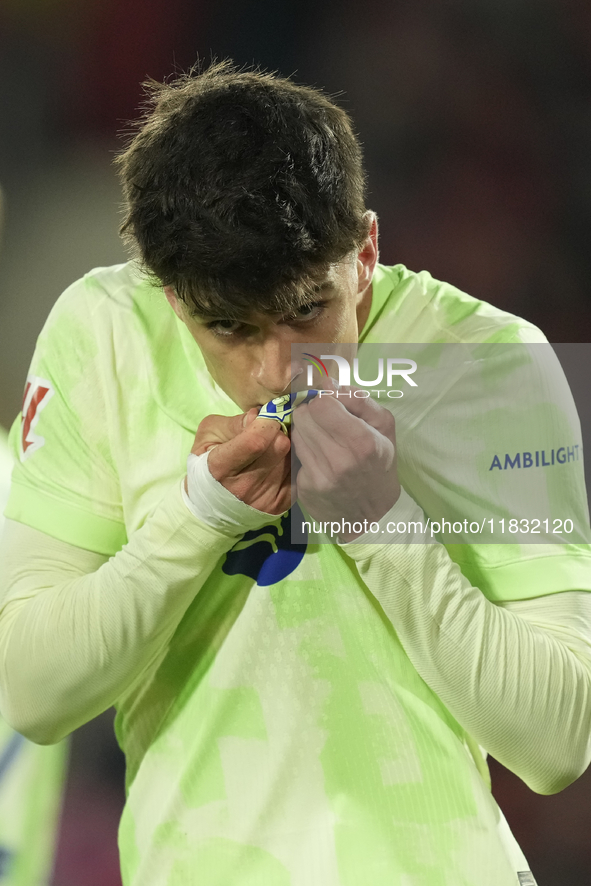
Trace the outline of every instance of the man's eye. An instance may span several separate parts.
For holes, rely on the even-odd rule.
[[[307,320],[314,319],[321,314],[324,307],[324,302],[316,302],[302,305],[296,310],[290,314],[283,317],[284,321],[291,322],[299,320]]]
[[[242,326],[241,322],[227,319],[213,321],[207,324],[208,329],[212,331],[215,335],[224,336],[228,336],[234,334],[239,331]]]

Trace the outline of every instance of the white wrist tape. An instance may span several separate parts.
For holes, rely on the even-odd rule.
[[[223,533],[234,535],[240,535],[249,530],[256,529],[278,520],[280,516],[257,510],[236,497],[211,475],[208,465],[208,452],[198,456],[190,452],[187,461],[187,477],[188,495],[185,489],[184,476],[181,485],[182,495],[186,505],[195,517],[207,525]]]

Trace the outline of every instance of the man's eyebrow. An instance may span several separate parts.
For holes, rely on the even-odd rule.
[[[314,284],[306,288],[299,303],[301,305],[312,302],[315,297],[322,293],[330,293],[336,289],[336,285],[334,281],[330,280],[322,283]]]
[[[314,285],[311,290],[311,294],[317,293],[321,291],[331,290],[335,288],[335,281],[331,280],[327,280],[322,283]]]
[[[202,311],[198,309],[191,309],[189,313],[191,317],[197,318],[206,321],[215,319],[219,319],[213,314],[209,314]]]
[[[223,317],[221,312],[208,312],[208,311],[196,308],[194,308],[189,311],[191,317],[196,318],[205,322],[210,322],[217,321],[221,319],[235,319]]]
[[[214,322],[223,319],[231,319],[237,322],[248,322],[244,319],[222,317],[220,313],[210,313],[204,310],[194,308],[190,312],[190,316],[198,319],[204,322]],[[320,292],[327,292],[335,289],[335,281],[331,280],[327,280],[321,283],[315,284],[305,293],[305,300],[300,304],[305,304]],[[273,314],[280,313],[280,311],[273,310],[265,313]],[[291,309],[285,309],[288,311]]]

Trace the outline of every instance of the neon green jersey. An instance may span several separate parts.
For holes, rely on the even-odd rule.
[[[339,546],[291,544],[290,521],[298,516],[296,505],[281,524],[248,533],[217,564],[186,613],[169,645],[118,701],[117,734],[128,761],[128,797],[119,835],[125,886],[359,886],[360,882],[384,886],[509,886],[528,867],[490,792],[485,766],[472,741],[411,664],[395,632],[360,577],[355,564]],[[145,521],[173,483],[180,481],[199,421],[211,413],[236,414],[239,408],[212,382],[194,340],[157,290],[126,265],[96,270],[67,290],[57,303],[39,339],[25,393],[23,412],[11,430],[11,442],[18,461],[7,516],[75,545],[112,556]],[[377,269],[371,310],[362,338],[369,342],[414,342],[545,341],[534,327],[430,278],[399,267]],[[472,545],[460,565],[472,582],[493,600],[513,599],[572,589],[591,589],[589,549],[558,546],[521,549]],[[410,450],[400,452],[401,470],[412,481]],[[573,461],[563,468],[580,481],[583,463]],[[584,513],[583,491],[573,506]],[[569,496],[579,487],[571,481],[564,486]]]
[[[49,881],[54,856],[56,832],[64,779],[67,742],[48,747],[41,747],[25,739],[0,719],[0,886],[42,886]],[[0,427],[0,515],[8,495],[9,481],[13,461],[8,446],[5,432]],[[0,531],[4,519],[0,516]]]

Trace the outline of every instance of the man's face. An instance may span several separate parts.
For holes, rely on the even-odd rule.
[[[308,303],[293,313],[277,314],[253,313],[245,323],[221,318],[205,318],[191,314],[188,307],[178,299],[171,287],[165,287],[165,293],[176,314],[185,324],[201,350],[208,369],[214,380],[243,411],[260,406],[272,399],[289,392],[293,378],[303,372],[303,367],[291,363],[291,343],[323,343],[356,342],[371,307],[371,281],[377,258],[377,225],[373,216],[371,231],[361,251],[352,253],[330,267],[324,279],[319,282]]]

